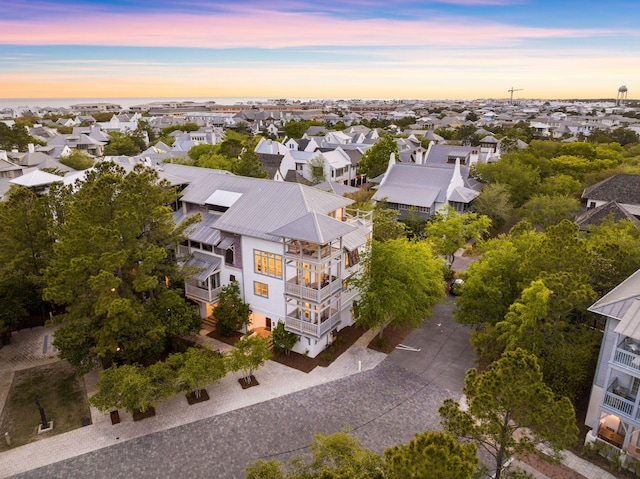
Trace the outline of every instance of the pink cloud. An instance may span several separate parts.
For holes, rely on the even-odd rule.
[[[405,46],[431,45],[475,46],[516,43],[528,39],[589,37],[614,33],[605,29],[563,29],[527,27],[475,21],[469,18],[454,18],[446,17],[410,20],[382,19],[343,19],[321,14],[253,10],[249,13],[228,11],[224,14],[200,14],[195,6],[193,14],[150,13],[143,16],[134,16],[116,13],[84,13],[58,18],[53,22],[42,20],[17,22],[0,19],[0,43],[19,45],[87,45],[175,47],[236,48],[246,47],[273,48],[305,46]],[[457,26],[453,36],[451,25]],[[624,32],[635,35],[639,32]]]

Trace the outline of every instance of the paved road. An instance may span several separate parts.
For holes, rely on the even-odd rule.
[[[428,381],[386,360],[375,369],[259,404],[135,439],[16,476],[20,478],[138,478],[155,477],[190,478],[241,478],[247,463],[259,458],[275,458],[286,460],[298,453],[312,440],[314,433],[333,433],[346,426],[353,428],[366,446],[379,451],[390,445],[409,440],[417,432],[438,427],[437,408],[448,395],[440,389],[429,385]]]
[[[461,393],[465,375],[468,369],[475,366],[474,362],[475,358],[473,349],[469,343],[469,328],[455,322],[453,315],[454,297],[448,296],[435,306],[432,317],[422,323],[420,327],[410,333],[402,343],[407,346],[418,351],[396,349],[389,358],[394,363],[405,368],[424,379],[433,386],[448,391],[451,396],[458,399]]]
[[[259,458],[276,458],[284,461],[304,451],[315,433],[331,434],[346,426],[353,429],[364,445],[378,452],[391,445],[408,441],[418,432],[439,427],[437,409],[446,397],[460,397],[465,370],[473,365],[467,341],[468,332],[454,324],[451,317],[452,299],[448,298],[436,307],[434,316],[408,337],[405,343],[420,348],[419,352],[395,351],[375,369],[261,403],[127,441],[15,476],[19,478],[143,478],[150,477],[201,478],[240,479],[247,464]]]

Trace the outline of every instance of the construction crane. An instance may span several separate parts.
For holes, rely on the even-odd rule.
[[[507,91],[510,92],[510,104],[513,105],[513,93],[516,91],[521,91],[524,89],[514,89],[512,86],[511,89]]]

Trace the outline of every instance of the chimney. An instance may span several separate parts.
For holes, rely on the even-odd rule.
[[[29,153],[33,153],[35,152],[35,148],[33,143],[29,143],[28,146],[28,151]]]

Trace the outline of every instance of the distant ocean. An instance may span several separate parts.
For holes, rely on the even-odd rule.
[[[270,98],[260,98],[240,97],[234,98],[230,97],[214,98],[213,97],[193,98],[168,97],[166,98],[21,98],[0,98],[0,109],[22,107],[68,107],[71,105],[83,103],[110,103],[119,105],[125,109],[135,105],[161,101],[187,101],[198,102],[213,101],[218,104],[231,105],[239,103],[260,102],[265,102]],[[314,98],[292,98],[288,100],[296,100],[305,101],[314,100]]]

